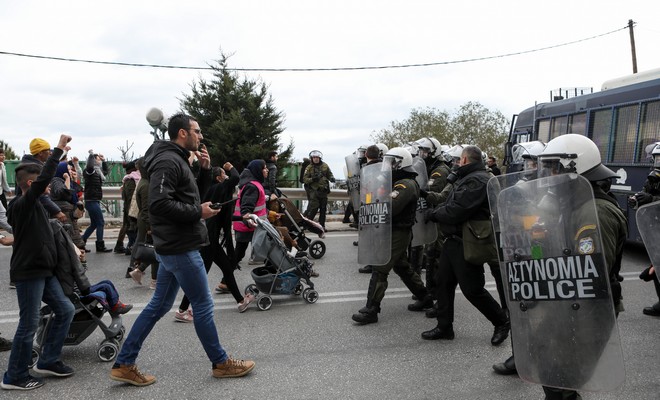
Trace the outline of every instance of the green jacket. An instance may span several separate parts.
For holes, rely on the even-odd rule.
[[[394,183],[391,198],[392,196],[392,224],[393,228],[410,228],[414,224],[418,198],[420,193],[418,183],[413,179],[405,178],[407,179],[400,179]]]
[[[324,162],[320,162],[319,164],[310,163],[306,168],[303,178],[303,182],[307,185],[307,188],[321,193],[330,193],[330,188],[329,183],[335,179],[328,165]]]

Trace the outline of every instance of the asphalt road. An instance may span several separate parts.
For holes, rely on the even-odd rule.
[[[173,311],[160,321],[144,345],[137,363],[142,370],[156,376],[158,381],[149,387],[139,388],[111,381],[108,377],[111,364],[98,361],[96,350],[103,337],[99,329],[79,345],[64,348],[63,359],[77,371],[68,379],[48,379],[45,388],[23,393],[0,391],[0,398],[47,398],[90,399],[208,399],[215,398],[316,399],[542,399],[543,395],[540,386],[524,382],[516,376],[501,377],[492,372],[491,365],[508,357],[511,351],[509,340],[497,348],[490,345],[492,326],[458,293],[456,297],[455,341],[423,341],[419,333],[435,326],[435,321],[406,309],[412,298],[397,276],[392,275],[378,324],[356,326],[349,317],[365,303],[368,275],[357,273],[357,248],[351,245],[357,234],[347,231],[328,233],[326,240],[327,254],[314,265],[322,276],[313,279],[320,296],[317,304],[307,304],[300,297],[286,296],[276,299],[270,311],[260,311],[253,305],[242,315],[230,295],[214,295],[216,310],[215,318],[222,344],[232,356],[254,360],[257,368],[245,378],[217,380],[211,377],[211,367],[196,337],[193,325],[174,322]],[[660,318],[644,316],[640,310],[656,300],[652,285],[638,279],[637,274],[649,264],[644,249],[629,246],[624,259],[623,282],[626,310],[619,318],[627,377],[624,385],[612,393],[583,393],[583,399],[660,399],[659,339]],[[135,307],[123,320],[128,329],[153,294],[146,286],[138,286],[124,276],[129,257],[112,253],[98,254],[91,252],[88,257],[90,282],[110,278],[118,286],[122,301],[133,303]],[[11,337],[17,326],[18,308],[14,291],[8,289],[9,248],[0,248],[0,332]],[[248,265],[236,274],[241,288],[252,283]],[[219,269],[213,266],[208,283],[213,286],[222,278]],[[487,287],[496,297],[494,281],[487,271]],[[9,352],[0,353],[0,365],[6,369]]]

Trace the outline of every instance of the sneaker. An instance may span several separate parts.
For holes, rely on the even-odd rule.
[[[253,294],[247,293],[244,297],[242,302],[238,304],[238,309],[240,313],[242,313],[246,311],[248,307],[248,306],[255,298]]]
[[[232,378],[239,377],[243,376],[247,374],[254,368],[255,364],[253,361],[245,360],[240,360],[234,359],[230,357],[225,362],[221,364],[217,364],[213,365],[212,372],[213,377],[220,378]]]
[[[156,377],[151,375],[143,375],[138,369],[136,365],[116,365],[112,367],[110,375],[110,379],[117,381],[122,382],[128,383],[137,386],[146,386],[152,384],[156,382]]]
[[[10,383],[5,381],[6,377],[2,381],[0,384],[0,388],[7,390],[30,390],[38,388],[44,385],[44,383],[42,379],[28,375],[28,377],[21,381],[14,382]]]
[[[310,273],[310,276],[313,277],[319,277],[319,273],[315,270],[313,268]]]
[[[134,268],[130,266],[128,267],[127,268],[127,272],[126,270],[125,278],[129,279],[131,278],[131,274],[130,274],[134,269]]]
[[[12,341],[4,338],[2,337],[0,337],[0,352],[8,351],[12,349]]]
[[[221,282],[216,286],[215,291],[218,294],[225,294],[230,293],[230,291],[227,286],[227,285]]]
[[[253,260],[254,259],[250,259],[248,262],[248,265],[262,265],[263,263],[264,262]]]
[[[131,304],[125,304],[118,300],[117,304],[115,304],[110,311],[111,315],[115,316],[118,315],[125,314],[130,311],[133,307],[133,305]]]
[[[16,289],[16,287],[15,282],[10,282],[9,287],[11,289]]]
[[[149,289],[154,290],[156,289],[156,283],[157,283],[156,279],[151,279],[151,283],[150,284]]]
[[[33,367],[33,371],[41,375],[48,376],[62,377],[66,377],[70,376],[74,374],[74,370],[70,367],[65,365],[62,361],[58,361],[54,363],[46,366],[39,366],[37,365]]]
[[[140,268],[136,268],[128,274],[130,275],[130,276],[137,284],[142,285],[142,277],[144,276],[144,272],[139,269]]]
[[[193,312],[192,314],[192,309],[187,309],[189,310],[183,311],[179,310],[175,312],[175,316],[174,317],[175,321],[180,322],[189,323],[194,321]]]

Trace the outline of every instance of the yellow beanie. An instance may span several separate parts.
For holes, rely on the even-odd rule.
[[[45,150],[50,150],[50,144],[46,141],[40,138],[34,138],[30,143],[30,152],[33,156]]]

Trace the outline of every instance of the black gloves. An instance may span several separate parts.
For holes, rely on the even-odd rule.
[[[424,210],[424,222],[427,223],[431,222],[435,222],[434,217],[434,210],[431,208]]]
[[[632,196],[628,197],[628,206],[635,209],[641,206],[653,202],[653,196],[646,192],[638,192]]]

